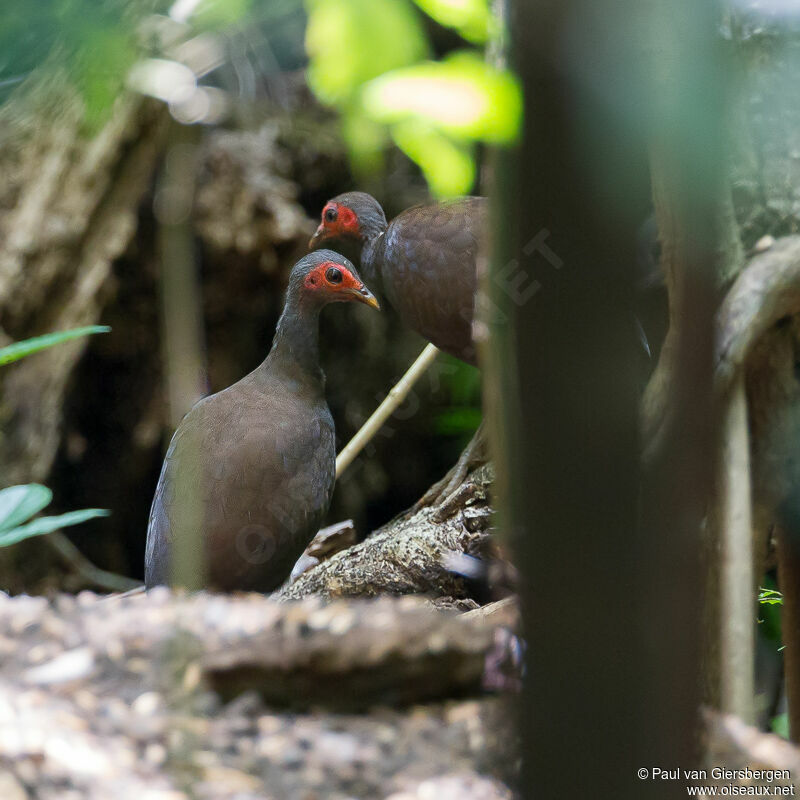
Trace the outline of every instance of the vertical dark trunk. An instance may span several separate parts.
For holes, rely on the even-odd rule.
[[[508,445],[507,482],[515,550],[524,574],[523,611],[529,645],[523,723],[526,797],[596,796],[600,779],[608,796],[641,798],[636,769],[646,764],[639,711],[647,662],[640,641],[638,536],[636,522],[638,495],[638,393],[636,367],[639,356],[633,309],[635,232],[648,190],[643,140],[617,116],[614,101],[623,101],[622,92],[637,91],[626,78],[638,74],[628,56],[631,34],[615,15],[604,20],[608,4],[547,2],[516,4],[514,57],[525,88],[526,124],[518,159],[499,174],[500,216],[508,220],[509,230],[496,240],[492,293],[508,324],[498,319],[495,330],[506,347]],[[520,292],[504,276],[518,269]]]
[[[503,508],[523,577],[522,598],[525,631],[529,644],[521,729],[524,741],[524,784],[527,797],[667,797],[675,793],[668,783],[639,779],[638,770],[656,764],[692,764],[699,697],[698,623],[701,613],[700,525],[709,495],[711,352],[713,298],[704,266],[714,229],[702,200],[671,210],[688,224],[679,253],[687,323],[677,349],[685,358],[669,388],[674,397],[664,446],[657,449],[641,499],[638,422],[641,352],[635,326],[634,303],[636,231],[646,212],[649,189],[644,112],[650,103],[643,10],[636,4],[552,0],[517,4],[512,13],[513,61],[524,85],[526,122],[519,152],[501,157],[497,170],[493,260],[490,284],[492,337],[489,371],[502,388],[493,402],[493,430]],[[706,20],[697,21],[688,7],[675,10],[701,27],[687,45],[711,44],[715,32]],[[698,165],[688,153],[684,165],[677,156],[679,180]],[[643,498],[643,525],[637,518]]]
[[[782,618],[782,633],[785,682],[789,714],[789,724],[791,740],[800,742],[800,551],[797,538],[781,527],[777,531],[778,567],[779,586],[783,595]]]

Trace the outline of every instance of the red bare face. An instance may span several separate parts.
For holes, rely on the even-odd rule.
[[[340,263],[332,261],[325,261],[317,266],[307,274],[304,280],[304,286],[307,291],[324,293],[329,301],[347,301],[356,300],[376,308],[380,308],[378,302],[366,286],[346,267]]]
[[[321,222],[310,242],[312,248],[319,243],[328,239],[338,238],[347,236],[357,238],[361,235],[359,220],[357,214],[348,207],[330,200],[322,210]]]

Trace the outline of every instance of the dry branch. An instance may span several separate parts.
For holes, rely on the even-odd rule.
[[[718,505],[720,517],[720,607],[725,610],[720,619],[720,694],[722,710],[736,714],[748,722],[752,722],[754,711],[755,632],[754,627],[755,611],[751,492],[750,449],[744,375],[735,382],[722,422],[718,485]]]
[[[715,383],[718,394],[724,394],[729,388],[736,374],[744,365],[754,346],[762,336],[782,318],[800,312],[800,236],[789,236],[777,240],[765,251],[752,258],[730,289],[719,311],[717,322],[718,331],[715,358]]]
[[[337,456],[336,461],[336,478],[340,477],[346,469],[404,401],[415,384],[431,365],[440,351],[433,344],[428,344],[383,401],[356,434]]]
[[[443,556],[453,551],[479,555],[490,524],[489,490],[493,479],[493,469],[488,464],[471,471],[454,497],[447,502],[446,515],[442,513],[443,507],[423,507],[407,518],[402,516],[378,530],[361,543],[339,553],[300,576],[297,581],[278,593],[279,599],[297,599],[314,594],[329,598],[352,596],[372,596],[385,593],[394,594],[428,593],[437,596],[463,597],[465,591],[462,579],[448,571],[443,563]]]

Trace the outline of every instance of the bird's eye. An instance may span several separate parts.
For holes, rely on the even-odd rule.
[[[325,275],[328,282],[332,284],[340,284],[343,278],[342,273],[339,269],[332,267],[327,270]]]
[[[325,210],[324,217],[327,222],[335,222],[337,218],[337,211],[335,207],[330,207]]]

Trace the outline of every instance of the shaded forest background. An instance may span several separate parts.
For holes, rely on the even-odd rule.
[[[190,25],[175,25],[164,18],[165,3],[101,4],[91,20],[72,4],[51,0],[36,27],[27,25],[12,3],[5,18],[0,162],[5,176],[0,197],[0,328],[5,342],[89,321],[109,324],[113,331],[10,369],[0,377],[0,471],[6,484],[45,480],[55,491],[54,511],[102,505],[113,513],[68,533],[81,550],[100,567],[139,579],[147,515],[164,448],[173,426],[165,395],[164,332],[159,321],[159,273],[171,177],[181,176],[191,194],[185,233],[199,274],[206,367],[203,392],[220,390],[259,363],[270,345],[288,268],[303,252],[326,198],[357,186],[379,197],[389,217],[436,192],[485,192],[488,165],[484,145],[497,138],[497,130],[460,130],[379,118],[358,99],[360,87],[379,72],[433,56],[441,62],[486,45],[490,62],[502,49],[483,3],[465,4],[470,13],[455,20],[441,14],[446,3],[382,0],[378,3],[188,3],[197,12]],[[722,33],[730,59],[733,112],[732,200],[747,253],[764,237],[791,234],[798,227],[798,103],[785,95],[797,73],[797,35],[784,18],[765,16],[755,7],[726,15]],[[362,536],[404,509],[451,465],[481,418],[480,373],[441,355],[436,366],[338,485],[329,520],[353,518]],[[371,316],[349,310],[323,320],[323,355],[339,446],[347,441],[422,347],[422,340],[399,327],[391,312]],[[180,110],[125,88],[125,77],[137,59],[179,54],[193,64],[188,41],[214,64],[199,82],[225,98],[225,112],[204,125],[179,126]],[[3,585],[13,592],[84,586],[40,541],[0,554]],[[644,279],[640,313],[654,357],[642,369],[642,385],[656,362],[665,329],[665,297],[657,272],[647,197],[641,199],[643,228],[638,257]],[[382,36],[371,37],[370,21],[387,18]],[[323,10],[328,31],[306,23]]]
[[[183,145],[172,152],[177,125],[162,102],[128,94],[94,108],[92,98],[99,90],[88,79],[75,81],[68,67],[28,74],[46,56],[41,47],[27,51],[27,60],[5,65],[10,84],[2,119],[4,185],[1,199],[6,282],[0,324],[7,342],[57,327],[71,303],[77,316],[111,326],[113,332],[77,346],[81,358],[57,353],[26,376],[23,367],[4,376],[6,397],[0,471],[6,483],[43,480],[54,490],[53,510],[103,506],[112,514],[68,533],[84,554],[103,569],[141,579],[147,514],[172,423],[164,394],[163,331],[160,326],[158,276],[166,176],[170,170],[186,177],[195,191],[188,232],[199,276],[207,366],[205,391],[219,391],[256,366],[267,353],[280,310],[287,271],[304,252],[325,200],[355,186],[380,196],[389,217],[429,196],[421,169],[397,147],[383,140],[376,155],[354,174],[340,113],[321,105],[306,84],[305,9],[292,2],[228,10],[231,19],[210,20],[215,45],[226,54],[207,82],[225,92],[230,107],[222,123],[183,129]],[[481,418],[479,371],[443,356],[340,483],[330,513],[331,522],[352,517],[362,536],[408,506],[453,463]],[[400,326],[390,312],[370,318],[349,310],[323,319],[322,349],[339,448],[346,443],[425,344]],[[39,541],[4,555],[3,584],[13,592],[79,588],[82,580],[58,570]],[[441,56],[463,42],[456,33],[415,12],[434,51]],[[91,254],[105,261],[90,298],[79,299],[77,263],[95,248]],[[110,181],[101,193],[87,184],[86,163],[92,148],[102,152],[93,181]],[[100,29],[96,41],[113,40],[110,31]]]
[[[375,654],[347,628],[361,613],[379,653],[387,630],[369,629],[373,609],[471,608],[472,616],[431,615],[462,643],[451,652],[436,635],[416,649],[417,618],[391,629],[399,653],[408,643],[412,671],[427,663],[445,683],[459,672],[427,657],[433,650],[470,665],[467,684],[477,693],[494,646],[528,667],[520,699],[528,778],[551,780],[555,795],[569,770],[584,785],[608,765],[626,787],[634,771],[626,760],[690,762],[703,678],[704,704],[739,717],[706,716],[706,733],[748,721],[786,733],[785,696],[800,731],[797,633],[787,624],[780,654],[780,598],[762,604],[757,671],[751,662],[758,582],[776,582],[776,539],[795,546],[800,346],[797,235],[800,219],[800,26],[782,3],[740,2],[716,15],[711,6],[654,4],[656,32],[639,28],[649,11],[619,22],[590,3],[517,4],[515,78],[503,68],[506,46],[485,2],[463,2],[456,18],[447,0],[376,0],[105,2],[92,17],[70,0],[50,0],[37,24],[26,28],[22,0],[13,0],[0,27],[8,56],[0,65],[0,344],[98,322],[112,331],[55,348],[0,371],[0,471],[4,484],[42,481],[55,490],[54,512],[101,505],[112,512],[67,534],[101,568],[139,580],[147,514],[166,442],[182,412],[200,394],[221,389],[258,364],[270,345],[288,269],[304,251],[325,199],[356,186],[377,195],[390,217],[419,200],[475,191],[493,197],[492,279],[510,265],[545,289],[526,304],[501,296],[510,323],[488,321],[503,358],[484,362],[484,386],[508,412],[493,432],[497,468],[473,465],[457,501],[423,509],[304,575],[281,599],[321,594],[297,613],[325,616],[322,633],[363,684],[362,658]],[[329,521],[352,517],[363,537],[412,503],[452,464],[482,417],[479,372],[442,357],[338,486]],[[423,346],[392,317],[347,310],[323,319],[322,351],[341,448]],[[0,586],[14,593],[73,591],[92,584],[48,537],[0,549]],[[481,608],[447,559],[489,540],[511,543],[523,580],[504,574],[519,595]],[[81,614],[91,605],[158,633],[138,610],[173,613],[167,591],[113,600],[57,596],[52,613]],[[219,602],[259,616],[272,599],[175,599],[177,614],[202,625],[202,604]],[[567,269],[540,268],[529,248],[528,222],[546,229]],[[7,597],[9,628],[51,614],[45,600]],[[317,606],[343,588],[353,594],[418,593],[428,598],[384,598],[352,616],[347,601]],[[395,581],[391,570],[429,533],[433,540],[414,581]],[[796,609],[800,571],[783,552],[784,623]],[[530,648],[507,630],[489,630],[483,614],[517,617],[518,602]],[[200,345],[177,370],[168,345],[179,326]],[[203,669],[235,668],[250,652],[227,653],[224,635]],[[638,317],[652,350],[633,379]],[[598,760],[597,770],[573,771],[575,750]],[[666,343],[666,297],[660,266],[669,285],[672,323]],[[634,74],[645,50],[654,75]],[[406,685],[427,690],[432,684],[418,672]],[[305,659],[303,622],[296,629],[300,664]],[[631,307],[634,262],[638,270],[636,314]],[[526,106],[526,125],[518,132],[520,95]],[[295,607],[274,605],[276,624]],[[659,253],[650,197],[661,229]]]

